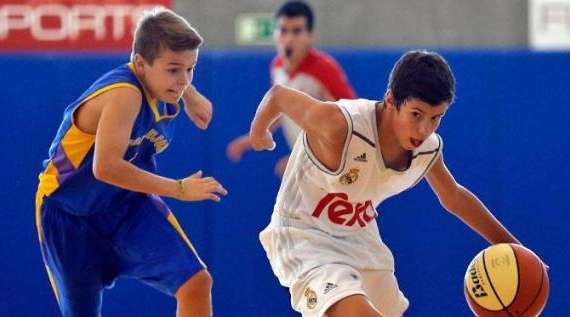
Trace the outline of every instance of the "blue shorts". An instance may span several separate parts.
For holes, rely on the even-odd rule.
[[[173,296],[179,287],[195,274],[206,267],[202,262],[166,204],[158,196],[141,194],[140,198],[133,199],[118,206],[116,210],[110,210],[104,213],[85,216],[79,216],[68,213],[56,202],[47,197],[38,200],[36,216],[43,259],[61,311],[64,316],[100,316],[103,289],[112,287],[118,277],[127,277],[137,279],[165,293]]]

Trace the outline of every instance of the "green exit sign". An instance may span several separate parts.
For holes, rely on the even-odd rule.
[[[239,45],[270,45],[274,42],[272,40],[274,25],[274,21],[273,14],[269,13],[256,13],[254,14],[242,14],[237,17],[235,25],[236,25],[236,40]]]

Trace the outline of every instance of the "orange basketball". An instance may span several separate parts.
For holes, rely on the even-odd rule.
[[[477,254],[470,264],[465,275],[464,286],[465,295],[468,305],[477,317],[534,317],[539,315],[546,304],[549,292],[549,280],[546,269],[541,260],[531,251],[521,245],[513,244],[498,244],[489,247]]]

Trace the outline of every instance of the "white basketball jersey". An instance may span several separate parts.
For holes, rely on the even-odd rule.
[[[318,161],[307,144],[306,134],[302,133],[297,140],[290,157],[276,201],[271,223],[259,236],[276,274],[283,285],[289,286],[312,268],[329,263],[346,263],[357,269],[394,270],[394,261],[391,252],[381,239],[375,219],[378,215],[376,208],[382,201],[414,186],[424,177],[442,150],[442,141],[436,133],[428,137],[413,153],[407,169],[398,171],[385,167],[379,146],[376,113],[378,102],[364,99],[352,100],[340,100],[336,103],[346,118],[348,129],[340,166],[337,171],[331,171]]]
[[[348,123],[348,130],[340,167],[335,171],[331,171],[317,160],[308,145],[305,132],[298,139],[291,154],[276,201],[274,211],[302,220],[308,224],[335,235],[366,230],[377,216],[376,207],[384,200],[414,186],[423,178],[441,151],[442,145],[440,137],[435,133],[430,136],[414,151],[408,168],[400,172],[385,167],[379,146],[376,117],[376,106],[378,102],[362,99],[356,100],[341,100],[337,102]]]

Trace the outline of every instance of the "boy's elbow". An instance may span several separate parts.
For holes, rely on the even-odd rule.
[[[273,101],[274,102],[280,99],[284,92],[286,88],[283,85],[279,84],[274,84],[269,91],[269,94],[268,94],[272,102]]]
[[[283,85],[279,84],[273,84],[273,85],[270,90],[273,95],[279,94],[279,93],[283,91],[285,87]]]
[[[442,197],[439,198],[440,203],[445,210],[453,214],[457,214],[461,210],[462,196],[461,186],[457,185],[450,193],[448,193]]]
[[[290,96],[288,88],[282,85],[278,84],[274,84],[267,92],[262,103],[266,103],[266,107],[273,109],[273,111],[283,112],[283,108],[290,100],[288,99]]]
[[[105,181],[109,173],[106,167],[105,168],[105,164],[100,163],[97,161],[95,161],[93,162],[92,171],[95,178],[96,179],[100,181]]]
[[[113,179],[113,175],[116,174],[114,164],[110,164],[110,163],[95,159],[93,162],[92,171],[95,178],[100,181],[108,183]]]
[[[457,209],[457,205],[455,202],[448,200],[440,200],[440,203],[443,208],[448,212],[454,214],[456,214]]]

